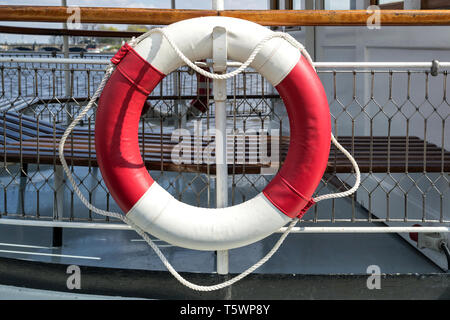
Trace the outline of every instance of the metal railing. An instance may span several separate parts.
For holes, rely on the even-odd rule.
[[[366,152],[363,161],[368,169],[363,171],[362,184],[355,197],[325,201],[317,205],[305,215],[297,232],[308,232],[308,228],[326,223],[361,223],[374,222],[395,223],[405,229],[415,223],[437,226],[446,231],[450,222],[450,178],[448,170],[450,143],[449,115],[450,111],[448,72],[450,63],[440,63],[438,69],[430,70],[437,64],[427,63],[317,63],[318,72],[326,91],[330,107],[333,130],[338,139],[350,140],[350,153]],[[109,220],[89,212],[78,200],[69,183],[62,178],[55,141],[54,156],[44,155],[54,161],[41,161],[44,157],[38,147],[34,161],[26,160],[27,148],[25,141],[32,130],[50,129],[46,136],[56,136],[59,130],[65,127],[89,100],[103,76],[107,59],[74,60],[2,56],[0,60],[0,133],[2,162],[0,168],[0,213],[0,223],[29,223],[36,225],[56,221],[54,225],[86,227],[85,221],[93,227],[116,228],[128,228],[111,224]],[[228,80],[227,120],[232,132],[266,129],[276,132],[281,145],[282,136],[289,136],[289,122],[282,103],[273,87],[258,74],[249,69],[238,77]],[[207,113],[194,112],[189,103],[198,97],[196,76],[185,66],[166,77],[149,97],[150,108],[141,119],[140,133],[172,133],[175,129],[184,128],[194,131],[195,124],[201,124],[205,130],[214,126],[214,105],[210,103]],[[208,163],[203,165],[204,170],[185,172],[181,168],[169,171],[163,167],[151,173],[155,180],[180,200],[196,206],[215,207],[215,178]],[[84,165],[73,165],[72,170],[79,186],[91,202],[103,209],[118,210],[101,177],[92,155],[92,161]],[[231,173],[228,179],[229,204],[234,205],[250,199],[261,191],[276,173],[238,173],[237,167],[247,164],[231,162]],[[407,162],[404,171],[394,168],[398,155],[391,152],[390,144],[395,144],[398,137],[404,138],[407,144],[413,138],[419,142],[424,167],[416,165],[412,171]],[[331,155],[328,169],[317,191],[317,195],[344,189],[355,181],[352,172],[339,170]],[[84,119],[81,127],[93,134],[95,123],[95,112],[91,112]],[[375,150],[375,139],[384,139],[386,146],[383,150]],[[10,114],[18,115],[15,126],[6,121]],[[9,151],[15,148],[19,156],[10,161]],[[34,122],[35,128],[25,126],[23,118]],[[410,145],[411,158],[406,154],[406,162],[416,160]],[[380,160],[380,152],[387,165],[376,165]],[[430,145],[437,150],[430,159]],[[352,232],[342,227],[333,232]],[[15,131],[18,137],[8,136]],[[363,230],[362,224],[354,225]],[[70,82],[65,81],[68,73]]]

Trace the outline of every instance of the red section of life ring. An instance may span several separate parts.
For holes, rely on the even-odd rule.
[[[139,200],[154,182],[146,168],[139,149],[138,135],[139,119],[146,98],[165,75],[154,68],[130,47],[126,44],[112,60],[117,66],[103,91],[98,104],[96,119],[95,137],[97,160],[105,182],[113,197],[124,212],[128,212]],[[318,184],[326,168],[330,147],[331,125],[329,109],[325,93],[319,78],[307,60],[301,56],[299,61],[291,71],[276,87],[287,108],[290,126],[290,142],[289,151],[282,168],[263,191],[267,199],[282,212],[290,217],[301,217],[313,203],[311,197]]]
[[[290,142],[288,154],[281,169],[263,191],[266,197],[283,212],[292,218],[303,215],[313,203],[311,198],[321,179],[326,168],[330,149],[331,122],[327,98],[319,78],[309,62],[301,56],[299,61],[289,74],[275,87],[282,98],[288,112],[290,129]]]

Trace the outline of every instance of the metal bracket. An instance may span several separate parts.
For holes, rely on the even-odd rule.
[[[223,27],[218,26],[214,27],[212,35],[213,37],[213,68],[215,72],[225,72],[227,67],[227,30]]]
[[[221,73],[226,72],[227,66],[227,30],[223,27],[215,27],[212,34],[213,40],[213,68],[214,72]],[[214,80],[213,92],[215,101],[226,101],[226,84],[223,83],[227,80]]]
[[[437,232],[435,233],[418,233],[417,241],[417,245],[419,249],[422,249],[427,248],[438,252],[442,252],[442,248],[441,245],[442,243],[446,243],[448,242],[448,238],[446,233],[441,233]]]
[[[432,60],[431,73],[432,76],[436,76],[438,75],[439,67],[439,61],[437,60]]]

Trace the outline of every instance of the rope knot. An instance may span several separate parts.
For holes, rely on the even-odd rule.
[[[116,65],[120,64],[119,63],[130,50],[131,49],[130,45],[127,44],[129,43],[125,43],[119,50],[111,59],[111,62]]]

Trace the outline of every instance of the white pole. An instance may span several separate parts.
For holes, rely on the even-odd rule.
[[[224,0],[213,0],[212,3],[212,9],[215,10],[223,11],[224,9]]]
[[[226,123],[227,119],[226,114],[226,80],[219,80],[213,79],[213,87],[215,107],[215,124],[216,132],[215,143],[216,165],[216,206],[220,209],[228,206],[228,178],[226,138]],[[227,64],[227,33],[225,28],[221,27],[216,27],[213,31],[213,71],[220,73],[226,72]],[[228,274],[228,251],[217,251],[217,270],[218,274]],[[223,8],[223,1],[221,5]]]

